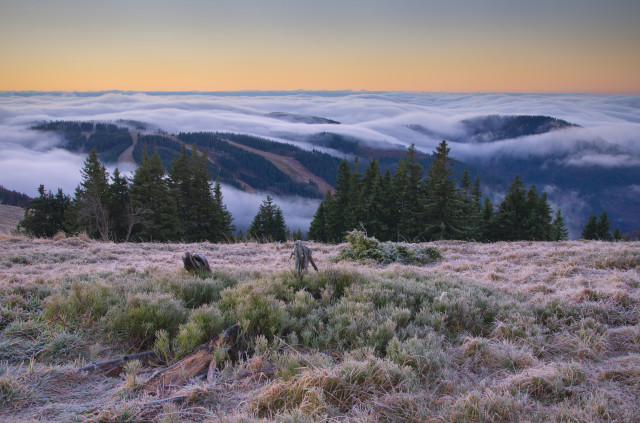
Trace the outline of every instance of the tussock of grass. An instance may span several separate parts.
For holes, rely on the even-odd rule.
[[[410,368],[400,366],[387,360],[370,357],[363,361],[349,358],[332,369],[308,369],[287,381],[273,382],[251,399],[249,406],[260,417],[273,416],[282,411],[290,411],[296,409],[305,414],[319,416],[350,412],[352,408],[374,397],[393,392],[405,392],[416,388],[416,375]]]
[[[575,363],[568,364],[552,364],[526,370],[507,379],[506,384],[512,393],[524,393],[529,395],[538,400],[552,402],[561,400],[572,395],[573,387],[582,384],[585,380],[585,372],[579,364]]]

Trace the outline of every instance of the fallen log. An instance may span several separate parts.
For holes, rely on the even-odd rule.
[[[147,351],[138,353],[125,355],[119,358],[102,362],[92,363],[77,370],[92,373],[102,373],[108,376],[116,376],[121,372],[126,362],[136,360],[143,362],[155,359],[157,357],[154,351]]]
[[[225,384],[230,383],[237,381],[256,375],[261,374],[259,375],[265,374],[270,376],[274,374],[277,368],[276,366],[271,366],[266,368],[257,370],[252,372],[245,372],[237,377],[216,382],[215,385]],[[146,403],[142,408],[147,408],[156,406],[161,405],[167,403],[181,403],[187,400],[189,396],[184,394],[180,394],[175,396],[156,400]]]
[[[173,365],[167,368],[153,374],[145,384],[144,389],[145,392],[155,392],[182,386],[194,378],[202,374],[206,374],[213,357],[212,355],[216,349],[233,345],[240,331],[240,326],[236,324],[228,328],[215,338],[208,342],[197,347],[192,353]]]

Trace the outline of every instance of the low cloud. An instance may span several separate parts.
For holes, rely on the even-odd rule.
[[[232,214],[234,218],[234,224],[245,233],[257,213],[262,202],[266,199],[267,193],[259,193],[253,194],[245,192],[224,184],[221,184],[223,199],[224,203]],[[280,207],[283,213],[287,227],[292,231],[300,229],[305,233],[308,229],[309,225],[321,200],[316,200],[298,197],[286,197],[270,194],[273,199],[274,204]]]
[[[480,116],[499,114],[547,115],[580,125],[584,128],[570,128],[550,133],[488,143],[470,144],[450,141],[453,156],[461,160],[475,160],[501,155],[521,157],[556,155],[568,166],[635,166],[640,164],[640,121],[637,96],[472,94],[343,92],[339,93],[302,92],[280,93],[199,93],[165,94],[115,92],[102,93],[22,93],[0,92],[0,185],[34,195],[40,183],[54,191],[58,186],[71,195],[80,178],[79,170],[85,158],[60,149],[60,138],[49,133],[31,131],[27,128],[35,122],[54,120],[86,120],[107,121],[131,119],[148,123],[150,130],[161,129],[169,132],[214,131],[244,133],[295,144],[308,149],[315,147],[304,142],[307,137],[318,132],[332,132],[356,138],[374,145],[386,144],[408,146],[413,142],[420,151],[431,152],[442,139],[459,140],[464,138],[465,130],[460,121]],[[246,227],[264,199],[265,194],[249,194],[226,187],[224,193],[239,227]],[[290,228],[306,230],[318,200],[278,198]],[[311,125],[276,119],[268,116],[273,111],[317,116],[338,121],[341,125],[323,124]],[[428,129],[421,132],[410,128],[413,124]]]

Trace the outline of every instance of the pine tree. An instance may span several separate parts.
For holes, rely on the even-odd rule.
[[[484,203],[481,216],[480,225],[480,240],[485,241],[491,241],[495,240],[494,227],[494,209],[493,205],[488,197],[485,197]]]
[[[109,239],[110,220],[108,205],[110,196],[108,178],[108,174],[104,165],[99,162],[96,150],[94,147],[85,161],[81,173],[82,180],[76,191],[76,195],[75,200],[78,205],[78,217],[81,225],[84,226],[90,235],[99,237],[101,240],[105,241]]]
[[[109,197],[108,208],[111,222],[111,238],[115,241],[126,241],[130,226],[130,221],[133,217],[130,212],[131,208],[131,199],[129,193],[129,183],[128,179],[120,174],[117,167],[112,176],[112,181],[109,187]]]
[[[508,189],[504,201],[499,205],[495,220],[495,224],[493,234],[494,240],[515,240],[526,239],[525,221],[530,215],[530,210],[528,210],[524,185],[517,174]]]
[[[581,235],[583,239],[588,240],[593,240],[598,239],[598,232],[597,234],[598,228],[596,215],[591,214],[588,221],[584,227]]]
[[[216,236],[213,240],[220,241],[224,241],[232,239],[237,226],[233,225],[233,216],[228,210],[223,201],[220,181],[218,177],[214,186],[214,200],[216,204],[216,214],[215,218],[217,227],[215,229]]]
[[[602,212],[597,222],[596,229],[596,238],[605,241],[612,241],[613,237],[611,233],[611,226],[606,211],[602,211]]]
[[[331,191],[327,191],[325,198],[319,205],[310,224],[308,235],[308,239],[323,242],[333,242],[329,237],[327,220],[328,216],[328,204],[333,203]]]
[[[623,241],[623,237],[621,232],[619,228],[617,226],[613,234],[613,240],[617,242],[622,241]]]
[[[461,211],[464,233],[463,238],[471,240],[475,240],[479,238],[480,219],[482,211],[482,205],[480,201],[481,194],[479,178],[476,178],[475,182],[472,186],[470,178],[469,171],[465,170],[461,179],[459,188],[462,208]]]
[[[55,196],[50,191],[45,192],[44,185],[40,185],[38,189],[39,196],[31,200],[29,207],[25,211],[24,217],[17,228],[37,237],[51,237],[61,230],[64,230],[65,218],[65,212],[71,202],[70,197],[64,194],[60,188]]]
[[[552,224],[551,235],[550,239],[553,241],[562,241],[568,239],[568,231],[566,227],[565,222],[560,209],[558,209]]]
[[[247,237],[255,240],[259,242],[285,242],[287,238],[287,229],[281,209],[273,201],[269,194],[260,207],[247,232]]]
[[[425,209],[427,218],[424,236],[428,239],[434,240],[443,239],[458,239],[464,236],[463,220],[461,215],[462,203],[459,192],[453,178],[453,159],[448,156],[450,151],[444,139],[435,150],[432,163],[427,173],[426,185],[426,198]]]
[[[150,159],[145,149],[140,165],[136,170],[131,187],[130,193],[135,214],[140,217],[132,231],[131,235],[133,239],[144,241],[166,241],[179,239],[179,221],[176,203],[165,179],[165,171],[162,165],[157,150]]]

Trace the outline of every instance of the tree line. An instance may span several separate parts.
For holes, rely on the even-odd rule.
[[[213,187],[208,177],[206,156],[198,154],[195,145],[189,154],[184,146],[174,159],[170,170],[166,172],[156,151],[151,157],[144,151],[139,166],[130,180],[116,169],[111,176],[99,160],[95,147],[89,154],[81,170],[81,180],[72,199],[59,189],[57,193],[46,192],[43,184],[38,188],[39,196],[33,200],[18,228],[36,236],[50,237],[59,231],[70,233],[86,232],[92,238],[119,242],[136,241],[185,241],[190,242],[206,240],[214,242],[232,239],[236,228],[232,223],[233,219],[223,202],[219,180]]]
[[[501,203],[496,208],[487,196],[483,199],[479,177],[472,181],[468,170],[459,178],[453,172],[454,161],[449,155],[450,149],[443,140],[433,153],[431,164],[426,174],[417,159],[417,153],[413,144],[408,150],[406,159],[399,162],[393,174],[388,168],[383,175],[375,158],[370,160],[363,174],[360,173],[358,159],[351,168],[345,158],[339,165],[334,192],[329,192],[319,206],[310,225],[308,237],[314,240],[333,243],[342,242],[346,233],[355,228],[364,227],[368,235],[383,241],[425,241],[451,239],[485,241],[502,241],[529,240],[552,241],[567,239],[569,235],[560,209],[553,215],[546,193],[538,194],[535,183],[527,190],[517,174]]]

